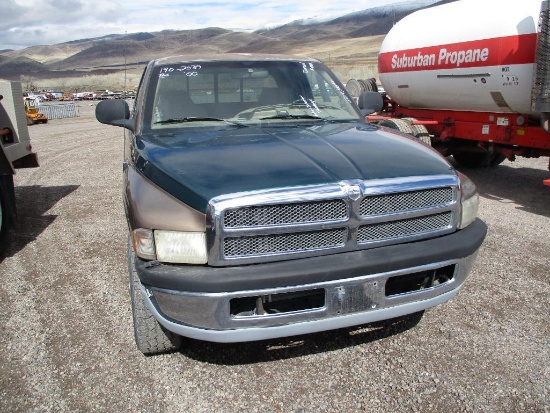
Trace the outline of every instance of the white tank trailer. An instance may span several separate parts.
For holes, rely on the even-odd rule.
[[[546,119],[545,128],[548,132],[548,119],[550,112],[550,31],[548,19],[549,1],[531,0],[463,0],[415,12],[399,21],[386,36],[379,54],[379,78],[389,96],[401,106],[410,108],[505,113],[519,113]]]
[[[390,30],[382,44],[378,61],[380,81],[385,91],[380,102],[369,92],[377,89],[375,80],[350,80],[346,86],[365,111],[377,112],[366,117],[369,121],[394,128],[413,135],[430,144],[446,156],[452,155],[459,164],[467,167],[496,166],[505,159],[514,160],[516,156],[533,157],[550,156],[550,0],[461,0],[417,11],[405,17]]]

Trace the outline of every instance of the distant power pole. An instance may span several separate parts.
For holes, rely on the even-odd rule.
[[[125,42],[124,53],[124,94],[126,94],[127,88],[127,83],[126,79],[127,73],[127,57],[126,53],[127,51],[126,44]],[[126,42],[127,38],[127,31],[125,31],[125,37],[124,41]]]

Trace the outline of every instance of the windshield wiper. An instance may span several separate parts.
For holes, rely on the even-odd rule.
[[[321,117],[310,115],[305,114],[299,115],[295,115],[286,113],[284,114],[280,114],[272,116],[260,118],[260,120],[282,119],[303,119],[320,120],[326,121],[327,119]]]
[[[247,127],[247,125],[225,119],[210,117],[186,117],[182,118],[172,118],[165,120],[155,122],[155,124],[172,124],[177,123],[198,122],[203,121],[222,122],[231,124],[240,127]]]

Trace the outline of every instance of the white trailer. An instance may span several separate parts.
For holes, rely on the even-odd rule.
[[[37,155],[32,151],[27,125],[27,117],[24,106],[21,82],[12,82],[0,79],[0,251],[6,246],[7,229],[15,225],[17,221],[17,211],[15,201],[14,181],[13,176],[18,168],[38,167]]]

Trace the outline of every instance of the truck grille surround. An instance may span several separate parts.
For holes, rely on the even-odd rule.
[[[207,216],[207,232],[209,251],[209,265],[218,266],[240,265],[284,260],[351,251],[429,238],[455,232],[459,216],[459,182],[456,176],[433,176],[429,177],[367,181],[344,181],[332,184],[224,195],[210,200]]]

